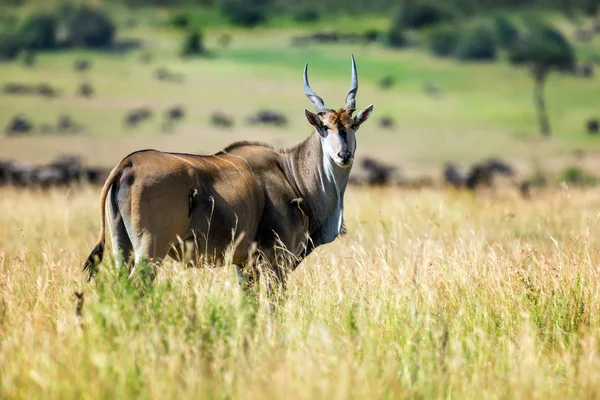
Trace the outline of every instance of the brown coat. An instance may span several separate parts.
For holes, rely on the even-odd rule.
[[[105,209],[109,211],[108,218],[115,258],[119,264],[134,259],[136,265],[145,260],[158,265],[168,255],[185,262],[219,264],[229,257],[232,263],[243,267],[259,259],[270,263],[278,278],[284,278],[286,271],[293,269],[316,247],[330,242],[343,232],[343,199],[356,148],[355,131],[372,113],[372,105],[361,111],[353,118],[354,98],[357,88],[356,67],[352,58],[353,77],[346,107],[337,111],[325,108],[321,100],[308,86],[305,67],[305,90],[319,111],[317,115],[305,110],[308,119],[316,131],[303,142],[291,149],[278,151],[265,144],[248,142],[235,143],[220,152],[208,156],[144,150],[130,154],[113,169],[103,188],[100,201],[101,229],[98,242],[83,267],[92,277],[97,263],[103,258],[105,240]]]

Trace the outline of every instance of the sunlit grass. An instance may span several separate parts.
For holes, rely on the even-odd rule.
[[[41,193],[1,190],[0,219],[0,398],[107,398],[111,397],[326,398],[593,398],[600,388],[600,308],[598,214],[600,191],[544,191],[528,202],[511,193],[470,195],[450,192],[351,189],[347,196],[346,218],[350,234],[312,254],[293,275],[285,299],[273,313],[263,292],[256,298],[242,295],[232,266],[218,269],[186,269],[171,261],[163,266],[153,287],[142,294],[107,261],[94,283],[87,284],[79,270],[95,239],[98,230],[96,190]],[[82,321],[75,316],[76,290],[85,292]]]

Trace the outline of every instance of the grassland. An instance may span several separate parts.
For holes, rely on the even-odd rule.
[[[540,192],[533,201],[522,201],[516,193],[482,194],[476,197],[461,193],[431,191],[351,190],[347,196],[348,235],[311,255],[293,275],[285,300],[273,313],[263,293],[255,300],[244,296],[238,287],[233,268],[187,269],[171,261],[162,267],[154,287],[141,297],[108,261],[95,282],[85,283],[79,268],[98,232],[96,190],[40,193],[4,190],[0,197],[0,224],[0,398],[200,398],[476,398],[596,398],[600,388],[600,310],[598,213],[600,190]],[[83,290],[85,297],[81,322],[76,317],[74,291]]]
[[[472,194],[448,191],[350,188],[346,195],[345,219],[350,234],[314,252],[293,275],[283,302],[273,311],[262,286],[257,297],[243,295],[232,267],[190,270],[170,260],[161,269],[154,285],[142,296],[107,259],[95,282],[86,283],[80,269],[98,234],[98,188],[41,191],[0,188],[0,399],[213,398],[399,399],[408,398],[597,398],[600,391],[600,240],[599,229],[600,189],[563,188],[535,192],[530,201],[509,190]],[[52,123],[64,112],[86,126],[85,133],[75,136],[0,137],[0,157],[44,163],[63,152],[82,154],[88,163],[111,166],[129,152],[142,148],[209,153],[239,139],[263,140],[280,147],[296,143],[311,132],[301,110],[310,106],[301,89],[301,70],[309,60],[311,84],[331,107],[342,105],[349,81],[349,53],[356,54],[360,77],[359,108],[374,102],[375,113],[358,134],[358,156],[373,155],[402,167],[408,174],[437,173],[443,160],[467,162],[494,155],[516,162],[521,174],[536,165],[545,169],[581,161],[589,170],[598,170],[598,138],[584,134],[585,119],[600,116],[600,80],[553,75],[547,84],[547,100],[555,135],[551,140],[538,139],[529,75],[502,62],[491,64],[462,64],[432,57],[415,48],[395,52],[379,45],[291,47],[291,38],[312,29],[278,20],[252,31],[232,30],[217,22],[204,25],[210,57],[182,61],[177,55],[183,33],[164,26],[169,13],[164,10],[140,11],[138,28],[120,30],[119,40],[142,39],[145,49],[126,53],[75,51],[41,54],[32,69],[18,63],[0,64],[0,84],[14,81],[28,83],[49,82],[62,92],[53,100],[0,95],[0,126],[18,112],[38,123]],[[262,107],[282,111],[291,123],[284,129],[251,127],[244,120]],[[348,30],[386,27],[385,18],[342,18],[319,22],[315,27]],[[154,118],[132,130],[122,126],[125,112],[144,105],[155,110]],[[162,112],[174,105],[184,105],[187,115],[172,133],[161,132]],[[208,120],[215,110],[234,116],[236,126],[229,130],[213,128]],[[184,84],[160,82],[152,77],[159,66],[185,75]],[[89,100],[75,96],[76,88],[82,81],[92,82],[98,94]],[[74,73],[73,62],[85,58],[94,62],[90,73]],[[595,53],[600,46],[599,37],[579,48],[584,57]],[[376,124],[381,116],[393,116],[397,126],[385,131]],[[378,88],[378,80],[387,74],[397,82],[388,92]],[[441,98],[429,97],[422,88],[430,83],[443,89]],[[216,44],[223,32],[233,33],[233,43],[226,49]],[[76,290],[84,292],[83,317],[76,317]],[[139,63],[141,52],[154,54],[152,64]],[[578,148],[589,154],[582,161],[571,155]],[[117,14],[124,21],[131,15]]]
[[[331,107],[341,106],[348,86],[350,52],[357,56],[360,77],[359,107],[375,103],[374,119],[360,134],[359,155],[373,155],[402,166],[410,173],[437,169],[444,160],[468,162],[489,156],[499,156],[518,162],[525,168],[569,155],[577,148],[595,153],[599,147],[596,137],[585,135],[585,120],[597,116],[600,103],[600,80],[552,74],[547,86],[547,101],[554,133],[553,140],[539,140],[532,96],[532,82],[526,70],[512,67],[505,62],[469,64],[435,58],[418,48],[395,51],[379,45],[318,45],[297,48],[291,45],[293,37],[328,25],[344,30],[376,28],[385,29],[388,23],[385,18],[369,17],[355,22],[348,16],[320,22],[313,28],[285,24],[276,20],[270,26],[249,31],[209,25],[205,30],[206,44],[211,53],[210,57],[184,60],[177,57],[184,32],[164,26],[169,14],[159,10],[151,14],[140,12],[140,20],[146,22],[133,29],[121,28],[119,40],[135,39],[143,42],[144,49],[122,54],[75,51],[41,54],[35,67],[27,68],[18,63],[0,64],[0,84],[12,81],[31,83],[48,82],[60,89],[63,95],[53,100],[0,95],[0,122],[3,126],[14,114],[23,113],[37,123],[54,123],[59,114],[67,113],[86,126],[86,132],[78,136],[39,136],[28,138],[0,138],[0,157],[47,161],[62,152],[82,153],[91,164],[112,165],[124,155],[143,146],[171,150],[210,153],[237,139],[265,140],[277,146],[291,145],[307,135],[310,131],[301,109],[310,106],[302,91],[301,74],[303,64],[309,60],[311,81],[315,89]],[[263,107],[282,111],[291,122],[287,129],[259,128],[248,126],[245,119]],[[186,108],[187,118],[173,132],[166,134],[161,131],[162,114],[168,107],[181,104]],[[134,129],[124,128],[123,121],[126,111],[143,106],[151,107],[155,113],[152,120]],[[210,125],[210,114],[220,110],[235,118],[236,126],[230,130],[219,130]],[[184,84],[160,82],[152,77],[159,66],[185,75]],[[75,96],[77,86],[84,81],[92,82],[98,95],[87,100]],[[583,60],[598,52],[600,41],[598,34],[592,42],[578,45]],[[84,75],[73,72],[73,61],[84,58],[92,59],[93,69]],[[377,118],[390,115],[397,123],[393,129],[385,130],[378,127]],[[397,84],[390,90],[381,90],[377,83],[385,75],[393,76]],[[225,49],[218,45],[218,36],[226,32],[232,34],[233,43]],[[436,85],[444,94],[438,98],[426,95],[425,85]],[[154,61],[148,65],[139,63],[140,52],[151,52]],[[564,23],[564,30],[572,36],[573,26]]]

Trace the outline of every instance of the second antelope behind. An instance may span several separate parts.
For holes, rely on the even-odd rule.
[[[238,142],[213,155],[200,155],[143,150],[128,155],[113,169],[102,190],[100,201],[101,226],[99,239],[83,267],[92,279],[103,256],[105,245],[105,216],[108,220],[114,256],[119,266],[129,268],[130,277],[134,275],[141,262],[150,262],[152,267],[143,271],[152,280],[157,267],[167,255],[185,262],[221,264],[227,253],[249,285],[256,280],[257,262],[268,267],[276,281],[284,285],[287,277],[316,247],[332,242],[336,237],[345,233],[343,214],[344,196],[357,146],[355,133],[373,112],[373,104],[355,114],[358,79],[355,61],[352,55],[350,88],[345,99],[345,105],[339,109],[329,109],[309,85],[306,64],[303,76],[304,91],[314,106],[316,113],[305,109],[305,116],[315,130],[305,141],[289,149],[277,150],[266,144],[253,142]]]

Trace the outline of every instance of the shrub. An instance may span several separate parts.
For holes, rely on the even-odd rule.
[[[387,35],[387,39],[386,41],[389,47],[400,48],[404,47],[408,45],[408,41],[405,34],[404,30],[397,26],[393,26],[390,30]]]
[[[402,29],[420,29],[429,26],[452,20],[454,16],[452,14],[448,9],[437,4],[436,2],[423,0],[413,0],[409,1],[406,1],[400,11],[393,23],[394,26],[398,26]]]
[[[447,57],[452,55],[455,53],[460,33],[456,27],[452,26],[440,26],[429,31],[427,37],[427,44],[430,50],[436,55],[442,57]]]
[[[499,45],[508,48],[513,45],[518,41],[520,33],[515,24],[508,18],[504,16],[497,16],[493,21],[493,26],[496,40]]]
[[[204,47],[202,34],[199,32],[192,32],[187,35],[184,40],[181,53],[182,56],[192,56],[205,54],[206,51]]]
[[[365,31],[363,35],[364,40],[368,43],[375,42],[379,40],[382,35],[382,34],[379,30],[375,29],[370,29],[366,31]]]
[[[577,166],[568,166],[561,173],[559,178],[560,182],[565,182],[565,183],[577,186],[592,186],[596,185],[597,181],[596,177],[593,176],[586,173],[584,170]]]
[[[600,2],[597,0],[583,0],[581,6],[583,12],[590,16],[594,16],[598,14],[600,11]]]
[[[68,37],[68,43],[73,46],[88,47],[92,48],[103,47],[111,44],[115,34],[116,28],[114,23],[110,17],[103,11],[93,7],[84,4],[80,6],[67,8],[65,14],[66,26]]]
[[[267,19],[268,0],[220,0],[220,10],[229,20],[232,24],[247,27],[254,27],[266,21]]]
[[[293,17],[294,21],[299,22],[314,22],[320,20],[320,15],[318,11],[313,7],[308,6],[297,10],[294,12]]]
[[[170,21],[170,25],[177,28],[187,28],[189,25],[190,21],[188,15],[183,13],[179,13],[172,17]]]
[[[28,49],[37,50],[45,50],[55,48],[56,46],[57,18],[54,15],[46,13],[36,13],[27,17],[20,28],[21,39],[24,47]]]
[[[496,43],[492,32],[482,25],[480,25],[466,30],[460,34],[457,42],[455,54],[458,59],[465,61],[479,61],[494,60],[497,55]]]
[[[8,27],[0,27],[0,61],[14,60],[19,54],[22,49],[22,42],[20,37],[16,31]]]

